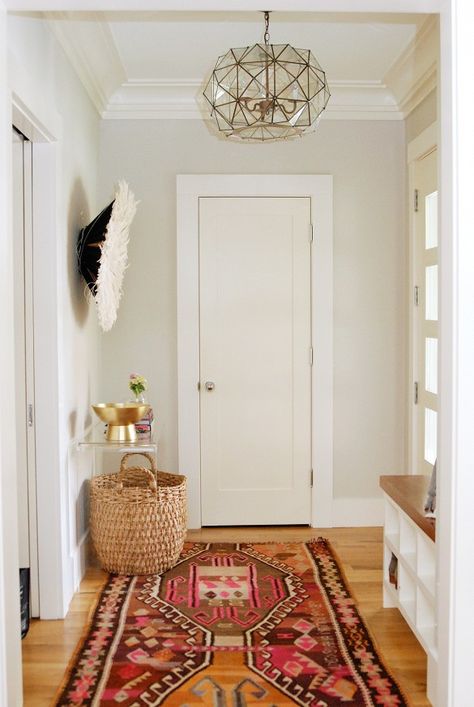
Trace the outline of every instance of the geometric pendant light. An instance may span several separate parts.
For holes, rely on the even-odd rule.
[[[203,93],[211,109],[211,116],[214,120],[220,133],[228,137],[248,141],[278,140],[300,136],[314,128],[326,106],[330,96],[325,73],[310,50],[295,48],[288,44],[270,44],[269,29],[269,11],[264,11],[265,25],[264,42],[241,48],[232,48],[219,58]]]

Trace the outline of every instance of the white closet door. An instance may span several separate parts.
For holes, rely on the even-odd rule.
[[[437,456],[438,370],[438,205],[437,178],[437,153],[434,149],[430,154],[418,161],[415,166],[415,184],[418,191],[418,210],[415,215],[416,263],[418,298],[416,305],[416,330],[415,343],[417,397],[417,424],[416,428],[417,468],[416,473],[430,473]]]
[[[15,270],[14,291],[15,313],[15,393],[16,437],[18,508],[19,558],[21,568],[30,568],[30,608],[32,617],[39,616],[39,590],[37,528],[35,435],[34,408],[34,345],[33,330],[34,312],[33,289],[33,235],[32,212],[32,143],[13,128],[12,133],[12,222],[14,238],[14,266]]]
[[[310,198],[201,198],[200,203],[200,247],[201,469],[203,525],[266,524],[310,524],[311,443],[311,378],[310,243],[309,238]]]
[[[20,567],[25,568],[30,567],[28,488],[28,461],[26,369],[25,352],[26,348],[25,325],[25,311],[26,303],[25,292],[24,241],[25,219],[25,177],[24,138],[14,129],[12,135],[12,184],[14,241],[16,273],[14,282],[15,292],[15,375],[16,404],[15,406],[16,418],[17,464],[19,555]]]

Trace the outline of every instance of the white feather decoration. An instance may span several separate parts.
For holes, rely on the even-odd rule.
[[[111,216],[106,229],[105,239],[101,245],[101,252],[100,263],[96,281],[97,288],[95,298],[99,322],[103,331],[109,331],[117,319],[117,312],[122,293],[122,286],[124,274],[128,264],[128,257],[127,250],[129,239],[129,228],[136,212],[137,202],[127,183],[123,180],[118,183],[114,199]]]

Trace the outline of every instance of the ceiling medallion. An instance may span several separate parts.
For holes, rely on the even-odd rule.
[[[277,140],[301,136],[315,127],[328,102],[330,95],[325,73],[310,50],[295,48],[288,44],[270,44],[269,29],[269,11],[264,11],[265,22],[264,43],[240,48],[232,48],[219,58],[204,91],[204,96],[211,107],[211,116],[214,120],[220,133],[228,137],[253,141]]]

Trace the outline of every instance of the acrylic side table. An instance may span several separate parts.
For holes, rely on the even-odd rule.
[[[156,460],[158,446],[153,433],[151,435],[141,436],[134,442],[119,442],[106,440],[105,435],[105,425],[99,424],[93,427],[85,437],[77,442],[77,451],[89,451],[94,454],[93,469],[94,477],[96,473],[96,452],[105,453],[113,453],[121,455],[132,452],[153,454]],[[116,466],[115,470],[119,471]]]

